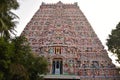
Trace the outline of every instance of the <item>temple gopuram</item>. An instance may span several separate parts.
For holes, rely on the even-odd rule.
[[[46,58],[49,64],[48,69],[49,69],[47,74],[45,75],[44,76],[44,80],[120,80],[120,77],[118,69],[114,65],[109,57],[107,52],[91,26],[87,19],[83,13],[80,9],[77,3],[69,4],[65,4],[60,1],[59,2],[54,4],[50,4],[42,3],[40,7],[36,13],[34,15],[30,21],[26,26],[23,31],[21,35],[24,35],[28,40],[32,49],[33,53],[39,56],[42,56]]]

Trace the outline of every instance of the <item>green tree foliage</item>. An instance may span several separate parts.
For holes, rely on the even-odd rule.
[[[13,57],[12,55],[11,59],[12,65],[11,63],[9,70],[10,68],[10,75],[11,73],[10,79],[13,80],[29,80],[29,76],[26,65],[24,64],[27,64],[27,61],[29,58],[30,53],[31,55],[31,50],[28,43],[26,38],[21,36],[19,37],[15,37],[17,38],[12,39],[11,44],[13,44],[13,48],[14,47],[12,51],[13,51]],[[28,59],[26,58],[27,56],[28,58]]]
[[[5,38],[8,39],[10,38],[10,33],[13,33],[13,35],[15,30],[16,24],[16,22],[17,21],[13,20],[19,17],[12,12],[10,11],[12,10],[16,10],[19,6],[18,2],[16,1],[18,0],[0,0],[0,36]]]
[[[108,38],[107,41],[108,50],[117,55],[118,59],[117,60],[120,64],[120,23],[118,23],[115,30],[114,28],[109,36],[109,40]]]
[[[29,43],[28,43],[26,38],[21,36],[15,38],[10,41],[6,41],[2,38],[0,38],[0,80],[40,80],[40,76],[41,74],[45,74],[47,71],[47,62],[45,58],[44,57],[40,57],[33,55],[33,54],[30,48]]]
[[[0,0],[0,12],[4,12],[9,11],[12,9],[17,9],[19,6],[18,2],[16,1],[18,0]]]
[[[46,73],[47,69],[47,62],[45,58],[41,57],[34,56],[31,51],[29,44],[27,41],[28,40],[24,37],[20,36],[21,37],[16,37],[16,38],[12,40],[12,42],[14,45],[14,53],[15,51],[14,55],[15,54],[13,58],[12,59],[13,61],[11,62],[14,62],[18,64],[18,63],[22,65],[23,65],[27,72],[26,73],[24,69],[24,72],[23,73],[21,72],[23,74],[25,72],[26,78],[28,78],[28,75],[30,80],[35,80],[39,79],[39,75],[42,74]]]
[[[37,57],[33,55],[30,48],[26,38],[21,36],[19,37],[13,38],[15,39],[10,40],[11,34],[12,32],[14,35],[16,24],[16,23],[15,19],[19,18],[10,10],[16,10],[19,6],[17,0],[0,0],[0,80],[40,80],[39,74],[44,74],[47,70],[47,63],[45,59],[46,58],[41,57]]]
[[[17,63],[14,63],[10,64],[9,70],[10,68],[9,80],[29,80],[29,78],[28,73],[26,69],[22,64]],[[8,79],[8,78],[7,77],[7,79]]]
[[[47,62],[45,58],[43,57],[36,57],[32,58],[35,59],[31,61],[33,62],[29,63],[32,65],[28,67],[28,70],[30,74],[29,73],[30,80],[41,80],[40,77],[41,79],[40,75],[45,74],[47,71]]]
[[[9,69],[9,65],[11,64],[11,58],[13,46],[7,41],[3,41],[5,40],[2,38],[0,38],[0,80],[4,80],[6,78],[4,77],[8,77],[7,76],[9,72],[8,73]]]

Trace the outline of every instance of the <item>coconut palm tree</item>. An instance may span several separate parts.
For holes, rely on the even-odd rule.
[[[18,2],[16,1],[18,0],[0,0],[0,36],[8,39],[10,38],[10,33],[14,34],[15,29],[16,25],[16,21],[13,20],[17,18],[19,17],[12,12],[10,11],[12,10],[16,10],[19,6]]]

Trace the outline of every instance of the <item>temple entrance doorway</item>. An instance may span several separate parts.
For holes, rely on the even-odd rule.
[[[63,72],[63,62],[61,58],[54,58],[52,64],[52,74],[62,74]]]

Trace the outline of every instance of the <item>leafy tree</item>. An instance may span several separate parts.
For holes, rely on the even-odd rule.
[[[0,0],[0,12],[4,12],[9,11],[12,9],[17,9],[19,6],[18,2],[16,1],[18,0]]]
[[[47,72],[47,62],[45,58],[44,57],[40,57],[33,55],[33,54],[30,47],[28,42],[26,38],[22,36],[18,37],[16,37],[16,38],[12,40],[12,42],[14,45],[14,56],[12,58],[12,63],[13,61],[16,65],[17,63],[16,68],[16,69],[15,71],[14,70],[11,72],[15,72],[16,72],[15,75],[18,74],[20,75],[17,75],[17,77],[18,79],[18,77],[21,78],[21,76],[25,78],[25,79],[19,79],[22,80],[28,80],[26,79],[32,80],[40,80],[40,76],[38,75],[43,74]],[[20,66],[22,67],[18,66],[19,67],[18,70],[17,70],[17,66],[18,65],[22,65]],[[17,73],[16,71],[19,71],[19,73]],[[22,75],[23,74],[25,75]]]
[[[15,19],[16,19],[19,17],[10,11],[12,10],[16,10],[19,6],[17,0],[0,0],[0,80],[40,80],[40,79],[39,75],[45,73],[47,70],[47,63],[45,59],[46,58],[41,57],[37,57],[33,55],[30,48],[26,38],[21,36],[15,38],[11,40],[10,41],[11,33],[15,34],[14,33],[16,25],[16,23]]]
[[[118,23],[115,30],[114,28],[109,36],[109,40],[108,38],[107,41],[108,50],[115,54],[117,54],[115,55],[119,58],[117,60],[120,64],[120,23]]]
[[[12,10],[16,10],[19,6],[18,2],[16,1],[18,0],[0,0],[0,36],[6,38],[4,39],[9,39],[10,37],[10,33],[13,33],[14,34],[15,29],[16,25],[16,21],[13,20],[19,17],[12,12],[10,11]]]
[[[9,75],[9,80],[29,80],[29,78],[28,73],[26,69],[22,64],[16,63],[12,63],[9,68],[10,70],[10,75],[9,73],[10,77]]]
[[[0,80],[4,80],[6,78],[4,77],[8,77],[7,76],[9,72],[8,73],[9,69],[9,65],[11,64],[11,59],[9,58],[11,58],[13,46],[7,41],[3,41],[5,40],[2,38],[0,38]]]
[[[41,74],[45,74],[47,71],[47,62],[45,58],[44,57],[40,57],[33,55],[33,54],[29,45],[29,43],[28,43],[26,38],[21,36],[19,37],[17,37],[10,41],[6,41],[2,38],[0,38],[0,80],[41,80],[40,77]]]
[[[15,52],[16,48],[17,50],[16,44],[13,44],[13,41],[5,41],[1,36],[0,41],[0,80],[28,80],[29,76],[28,78],[28,72],[26,68],[24,67],[22,63],[20,63],[20,60],[24,59],[21,57],[25,55],[21,53],[20,55],[16,55]],[[18,49],[20,49],[19,47]]]
[[[32,61],[31,67],[30,65],[28,68],[28,70],[30,74],[29,77],[30,75],[30,80],[41,80],[41,79],[40,75],[45,74],[47,71],[47,62],[45,58],[43,57],[34,57]]]

